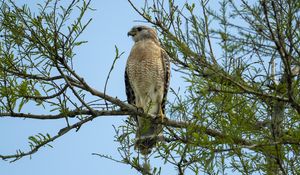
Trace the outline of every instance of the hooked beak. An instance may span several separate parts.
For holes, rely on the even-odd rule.
[[[131,30],[131,32],[130,30],[127,34],[128,38],[129,36],[133,36],[137,33],[135,32]]]

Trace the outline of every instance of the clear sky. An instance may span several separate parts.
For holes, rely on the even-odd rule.
[[[74,175],[91,174],[120,174],[125,175],[138,173],[127,165],[117,163],[92,155],[92,153],[108,154],[118,158],[117,145],[114,141],[114,130],[112,125],[120,125],[126,117],[100,117],[84,125],[78,132],[72,131],[51,144],[53,148],[46,147],[42,148],[31,157],[26,157],[14,163],[0,161],[0,175],[53,175],[70,174]],[[76,72],[95,88],[103,91],[105,79],[115,55],[115,45],[125,53],[117,63],[115,68],[111,76],[107,93],[112,96],[116,96],[121,99],[126,99],[125,95],[123,74],[127,57],[132,45],[132,40],[127,37],[127,33],[132,26],[140,23],[133,21],[142,19],[133,10],[127,1],[123,0],[116,0],[114,1],[92,1],[91,7],[98,10],[89,13],[86,17],[92,17],[93,21],[82,35],[81,39],[88,40],[87,44],[81,46],[75,51],[77,55],[74,60]],[[28,137],[40,133],[57,133],[58,130],[66,125],[64,120],[51,121],[47,120],[43,121],[35,120],[13,119],[3,118],[0,123],[0,154],[13,154],[17,149],[28,150]],[[168,168],[161,174],[175,174],[174,169]],[[42,1],[33,0],[28,2],[28,6],[34,8],[36,3]],[[34,112],[38,110],[34,105],[31,110]],[[174,84],[172,79],[171,85]]]

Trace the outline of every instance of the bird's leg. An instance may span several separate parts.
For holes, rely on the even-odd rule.
[[[154,120],[156,123],[160,123],[164,122],[164,117],[165,119],[162,108],[160,107],[159,111],[157,115]]]
[[[164,114],[162,108],[160,106],[159,115],[160,116],[158,116],[160,120],[160,122],[164,122],[164,117],[165,119]]]
[[[138,113],[144,113],[145,112],[143,108],[141,107],[135,106]]]
[[[145,114],[143,113],[145,112],[144,109],[141,107],[139,107],[135,105],[137,113]],[[139,122],[140,122],[138,118],[140,117],[136,116],[135,115],[135,119],[137,123],[137,126],[139,126]]]
[[[155,123],[157,123],[157,127],[155,133],[158,138],[162,133],[163,128],[161,123],[165,122],[164,121],[165,116],[161,107],[160,107],[157,115],[154,120]]]

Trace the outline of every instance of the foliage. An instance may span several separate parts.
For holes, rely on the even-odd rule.
[[[224,174],[234,170],[244,174],[260,173],[275,174],[298,174],[299,160],[299,151],[294,148],[299,146],[299,138],[296,133],[299,132],[299,49],[299,33],[298,29],[300,10],[298,1],[239,1],[223,0],[218,3],[209,0],[180,4],[172,0],[167,2],[161,1],[154,1],[141,8],[137,7],[130,1],[135,10],[148,22],[152,24],[161,34],[161,43],[171,57],[179,72],[183,72],[189,85],[183,97],[179,97],[175,103],[170,104],[169,113],[170,117],[189,122],[188,127],[183,129],[166,128],[165,136],[170,136],[173,141],[169,143],[163,143],[158,148],[159,155],[178,168],[179,174],[183,174],[186,169],[192,170],[196,174],[203,172],[210,174]]]
[[[169,103],[166,115],[168,119],[161,122],[164,126],[164,136],[150,155],[144,157],[134,150],[135,123],[130,117],[125,121],[123,126],[117,127],[115,139],[120,145],[118,149],[121,160],[97,153],[93,154],[121,163],[127,164],[143,174],[159,174],[164,171],[163,166],[159,167],[152,166],[152,162],[157,159],[174,166],[180,175],[186,172],[213,174],[227,174],[232,171],[247,174],[259,173],[266,174],[300,174],[299,149],[300,140],[299,133],[300,100],[299,91],[299,82],[300,34],[298,29],[300,22],[300,3],[296,0],[281,1],[263,0],[254,2],[243,0],[238,1],[226,0],[214,1],[204,0],[182,3],[173,0],[145,2],[144,7],[137,7],[129,0],[132,7],[138,13],[160,33],[161,44],[170,56],[176,71],[182,74],[188,86],[183,93],[170,89],[175,101]],[[0,43],[0,118],[13,117],[37,119],[77,119],[73,125],[69,123],[54,136],[40,133],[29,137],[29,152],[18,150],[16,154],[0,156],[4,160],[14,161],[36,152],[44,146],[74,129],[78,130],[84,124],[102,115],[142,115],[146,117],[155,117],[144,113],[132,106],[103,92],[99,92],[86,83],[82,77],[76,73],[72,65],[74,54],[73,49],[86,42],[77,40],[92,19],[85,20],[84,15],[90,9],[89,2],[74,0],[66,7],[61,6],[59,0],[49,0],[39,6],[38,13],[34,13],[25,5],[19,7],[12,1],[1,1],[0,24],[0,32],[2,39]],[[40,114],[26,113],[26,105],[35,104],[45,111]],[[122,55],[116,46],[116,56],[107,78],[107,82],[117,60]],[[78,14],[74,21],[74,14]]]

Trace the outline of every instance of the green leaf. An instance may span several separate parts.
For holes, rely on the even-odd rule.
[[[75,41],[74,46],[79,46],[83,44],[87,43],[87,41],[78,41],[80,42],[76,42]]]
[[[25,104],[29,101],[24,98],[23,97],[20,103],[18,108],[18,112],[20,112],[24,104]]]
[[[28,94],[28,82],[26,81],[22,81],[22,82],[19,87],[19,92],[20,96],[24,96]]]
[[[38,141],[34,136],[30,136],[28,139],[32,141],[34,143],[38,143]]]

